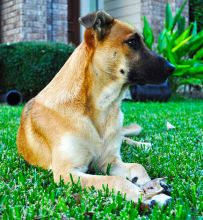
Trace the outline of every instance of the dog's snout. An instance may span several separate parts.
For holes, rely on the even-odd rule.
[[[161,57],[163,56],[158,56],[159,63],[163,63],[162,64],[164,68],[164,71],[165,75],[169,76],[170,75],[175,71],[175,66],[168,61],[164,59],[166,58]]]
[[[175,70],[175,66],[169,62],[167,60],[165,66],[165,71],[167,75],[171,75]]]

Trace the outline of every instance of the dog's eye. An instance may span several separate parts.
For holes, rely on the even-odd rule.
[[[131,39],[130,39],[127,41],[126,42],[129,47],[135,50],[139,49],[139,41],[135,38]]]
[[[136,39],[130,39],[132,40],[128,40],[127,43],[130,47],[132,47],[136,46],[136,43],[137,45]]]
[[[135,32],[134,36],[129,39],[125,41],[126,44],[133,49],[137,49],[136,50],[140,48],[142,43],[141,42],[141,37],[136,33]]]

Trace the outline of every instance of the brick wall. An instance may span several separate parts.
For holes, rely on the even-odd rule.
[[[9,0],[1,0],[1,23],[0,21],[1,29],[1,41],[3,42],[20,41],[22,38],[22,1],[24,0],[17,0],[13,1]]]
[[[48,40],[54,41],[67,42],[68,38],[68,32],[67,28],[68,26],[67,19],[67,10],[68,12],[67,4],[67,0],[47,0],[47,34]]]
[[[22,11],[23,9],[22,21],[23,25],[22,32],[23,37],[22,39],[23,41],[38,40],[47,40],[47,23],[46,19],[47,15],[46,5],[46,1],[42,0],[24,0],[23,6]]]
[[[68,12],[67,5],[68,0],[0,0],[1,8],[1,41],[4,42],[29,41],[36,40],[44,40],[66,42],[68,41],[68,21],[67,16]],[[142,30],[142,17],[145,15],[148,19],[154,30],[156,40],[158,35],[164,26],[165,8],[167,0],[124,0],[126,1],[118,0],[104,0],[104,8],[112,14],[112,15],[130,23],[132,22],[141,32]],[[183,0],[168,0],[170,3],[174,14],[176,10],[183,2]],[[188,6],[184,9],[184,13],[188,18]]]
[[[165,7],[167,2],[169,2],[171,6],[173,15],[174,15],[177,9],[177,8],[181,6],[183,2],[183,0],[141,0],[141,16],[146,16],[154,31],[155,38],[157,41],[157,37],[160,32],[163,28],[164,27],[165,11]],[[187,4],[183,12],[183,15],[187,17],[187,21],[188,23],[189,11],[188,6]]]
[[[67,42],[68,38],[67,27],[67,0],[1,0],[1,42],[15,42],[22,41],[43,40]]]

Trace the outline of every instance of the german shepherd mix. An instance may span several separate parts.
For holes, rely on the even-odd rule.
[[[22,114],[20,127],[18,132],[17,141],[18,151],[30,164],[48,169],[52,169],[55,182],[59,182],[61,177],[65,182],[70,182],[71,174],[74,181],[80,180],[82,187],[88,187],[93,186],[97,189],[102,189],[102,185],[108,185],[109,189],[114,189],[115,192],[121,192],[129,200],[133,200],[136,204],[141,196],[144,204],[151,205],[155,203],[162,205],[166,204],[172,198],[162,193],[166,186],[160,177],[152,181],[143,166],[136,163],[124,163],[121,158],[120,149],[124,133],[122,128],[123,120],[123,115],[120,109],[120,106],[124,93],[130,84],[161,83],[173,72],[174,68],[169,62],[147,49],[142,38],[137,31],[130,26],[112,17],[104,11],[99,11],[80,18],[79,22],[87,28],[84,35],[84,40],[76,49],[58,73],[48,85],[34,98],[27,103]],[[105,173],[107,169],[108,164],[111,164],[110,176],[104,176],[87,174],[88,168],[94,168],[95,166]]]

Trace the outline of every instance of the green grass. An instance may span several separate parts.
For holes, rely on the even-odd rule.
[[[122,147],[122,156],[124,161],[133,162],[137,162],[143,164],[152,178],[167,176],[169,182],[173,187],[172,194],[173,200],[171,204],[166,208],[161,209],[156,206],[149,212],[140,212],[138,207],[131,202],[127,202],[121,195],[114,195],[106,189],[103,191],[98,191],[86,189],[82,190],[79,184],[71,186],[62,182],[58,185],[54,184],[52,173],[29,165],[24,160],[18,156],[15,141],[18,126],[22,107],[16,107],[0,106],[0,218],[5,219],[39,219],[44,217],[46,219],[68,219],[73,216],[76,219],[133,219],[137,218],[144,219],[202,219],[203,209],[203,182],[202,178],[203,174],[202,158],[203,154],[203,102],[199,101],[183,100],[178,100],[167,103],[131,103],[127,102],[123,104],[122,108],[125,115],[125,124],[135,121],[143,127],[144,129],[140,136],[134,139],[153,142],[153,149],[149,151],[144,150],[124,144]],[[175,130],[166,131],[166,120],[176,126]]]

